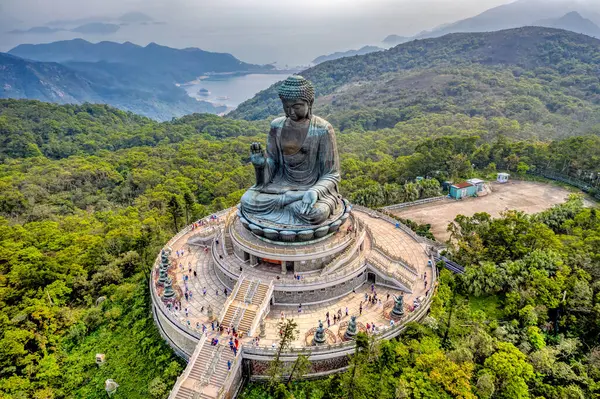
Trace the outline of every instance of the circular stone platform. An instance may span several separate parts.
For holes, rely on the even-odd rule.
[[[289,243],[271,241],[257,236],[245,228],[235,208],[227,210],[179,233],[169,243],[171,266],[168,272],[177,295],[177,308],[167,308],[161,297],[162,287],[156,284],[159,278],[160,254],[154,269],[150,285],[155,316],[159,329],[169,344],[185,356],[191,356],[190,364],[213,361],[217,355],[214,348],[208,348],[202,339],[228,341],[227,328],[231,326],[241,333],[241,354],[253,378],[260,378],[279,341],[278,322],[293,318],[300,332],[285,355],[285,362],[292,362],[297,353],[310,352],[309,358],[315,369],[307,374],[346,367],[348,353],[352,352],[354,343],[342,340],[350,316],[355,316],[360,332],[370,326],[370,333],[382,340],[399,334],[407,322],[421,319],[426,313],[435,280],[434,270],[429,266],[424,243],[400,229],[383,215],[367,209],[354,207],[343,227],[318,241]],[[404,293],[405,318],[392,324],[388,315],[393,305],[393,296]],[[324,345],[311,346],[312,341],[307,339],[318,325],[320,319],[327,329],[328,342]],[[201,386],[190,373],[183,381],[190,386]],[[211,327],[217,321],[226,328],[222,332]],[[199,342],[203,346],[195,351],[203,355],[194,355],[194,345]],[[264,327],[262,337],[257,342],[261,323]],[[225,367],[223,362],[217,362],[219,368]],[[334,321],[333,314],[342,316]],[[328,326],[326,314],[331,316]],[[209,306],[212,310],[212,318],[208,312]]]

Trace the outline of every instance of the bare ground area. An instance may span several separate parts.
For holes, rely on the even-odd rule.
[[[460,200],[449,199],[392,212],[402,218],[410,219],[421,224],[431,223],[431,230],[438,241],[446,241],[449,237],[447,227],[454,219],[459,214],[470,216],[480,212],[486,212],[493,217],[498,217],[502,211],[515,209],[529,213],[537,213],[565,201],[571,191],[556,185],[521,181],[510,181],[505,184],[491,183],[493,192],[487,196]],[[586,200],[586,205],[591,205]]]

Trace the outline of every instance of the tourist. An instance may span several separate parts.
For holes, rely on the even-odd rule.
[[[366,302],[368,298],[368,294],[365,292],[364,298],[365,296],[365,302]]]
[[[224,294],[227,298],[228,292],[227,288],[226,287],[224,290]]]
[[[211,326],[213,332],[215,329],[214,321],[211,321]]]
[[[194,277],[196,278],[197,277],[197,273],[195,269],[193,272]]]
[[[337,319],[337,315],[334,315],[333,318],[333,323],[335,326]]]
[[[331,324],[330,325],[330,320],[331,319],[327,318],[327,322],[328,328],[329,328]]]
[[[207,330],[205,325],[203,323],[202,326],[202,332],[205,333],[206,331]]]
[[[220,295],[219,294],[219,290],[217,288],[216,290],[215,293],[216,291],[216,296]]]
[[[198,322],[196,322],[196,329],[199,330],[200,328],[200,323]]]
[[[192,300],[192,290],[187,291],[189,292],[189,300]]]
[[[203,296],[206,296],[207,291],[205,286],[204,288],[203,286]]]
[[[374,284],[371,284],[371,292],[373,293],[375,289],[375,288]]]
[[[327,311],[326,315],[326,319],[329,319],[330,313],[329,315],[329,311]]]
[[[219,259],[223,260],[221,259],[223,259],[223,255],[221,254],[219,254]]]
[[[300,304],[299,303],[298,309],[298,313],[301,313],[302,311],[302,307],[301,309],[302,305]]]
[[[386,302],[389,300],[390,294],[388,291],[386,298]]]
[[[228,370],[231,370],[231,360],[228,360],[227,363]]]
[[[182,257],[183,255],[184,257],[184,250],[183,249],[180,251]]]
[[[185,311],[185,315],[187,319],[188,316],[188,309],[186,306]]]
[[[371,332],[370,331],[371,326],[369,325],[371,324],[367,323],[366,328],[367,333]]]
[[[424,283],[424,288],[427,289],[427,280],[425,280]]]
[[[201,306],[201,313],[205,312],[204,311],[204,306]]]
[[[394,320],[392,319],[390,319],[390,326],[393,327],[394,325]]]
[[[340,307],[338,310],[338,314],[337,314],[338,316],[338,320],[341,320],[342,316],[342,311]]]
[[[346,307],[345,310],[345,315],[348,316],[348,307]]]
[[[378,301],[378,305],[381,309],[382,305],[382,302],[380,298]]]
[[[187,302],[188,300],[189,302],[189,298],[187,290],[184,295]]]
[[[363,309],[362,302],[361,300],[359,307],[359,315],[363,315],[362,314]]]

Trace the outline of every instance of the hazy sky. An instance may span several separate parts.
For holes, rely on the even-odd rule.
[[[109,40],[122,42],[127,40],[143,45],[152,42],[180,48],[193,46],[211,51],[228,52],[245,61],[259,63],[278,61],[279,65],[306,64],[318,55],[360,47],[367,44],[379,45],[388,34],[412,35],[435,26],[475,15],[489,8],[514,1],[512,0],[312,0],[296,1],[274,0],[22,0],[0,0],[0,51],[6,51],[18,44],[30,42],[48,42],[81,36],[67,31],[49,35],[18,35],[5,33],[9,29],[39,26],[53,20],[76,19],[101,16],[114,17],[130,11],[143,12],[166,25],[125,26],[113,35],[97,37],[83,36],[89,41]]]

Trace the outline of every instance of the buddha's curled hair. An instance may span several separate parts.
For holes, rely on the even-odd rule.
[[[310,81],[299,75],[292,75],[286,79],[280,87],[278,92],[279,96],[282,100],[292,100],[301,99],[306,101],[311,105],[314,101],[315,93],[314,88]]]

